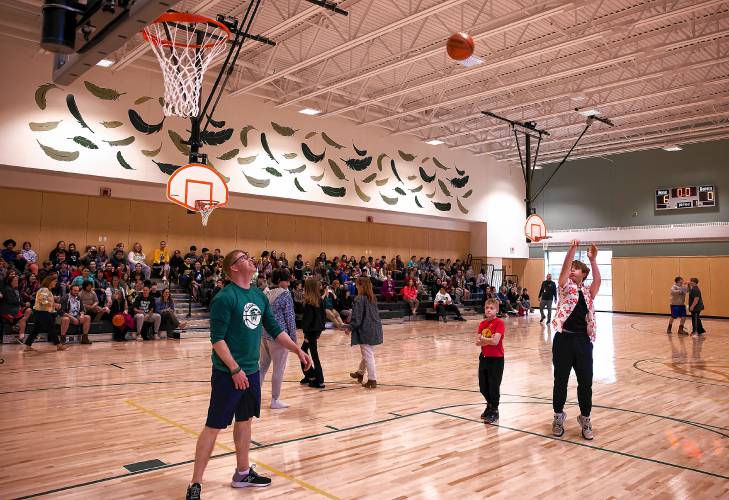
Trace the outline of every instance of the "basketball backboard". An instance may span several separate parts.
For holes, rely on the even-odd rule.
[[[532,214],[526,219],[525,226],[525,236],[532,242],[538,242],[546,238],[547,238],[547,229],[544,221],[538,214]]]
[[[199,211],[198,201],[225,207],[228,201],[228,189],[224,179],[217,171],[210,167],[202,164],[192,163],[176,170],[170,177],[167,184],[167,196],[168,200],[192,211]]]

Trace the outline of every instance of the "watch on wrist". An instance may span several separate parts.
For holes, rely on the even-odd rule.
[[[241,367],[239,365],[238,367],[230,372],[231,375],[234,375],[242,371]]]

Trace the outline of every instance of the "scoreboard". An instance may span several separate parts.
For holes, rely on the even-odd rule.
[[[655,191],[656,199],[655,210],[661,210],[681,209],[711,207],[716,206],[716,195],[715,186],[711,185],[699,185],[697,186],[687,186],[667,188],[660,188]]]

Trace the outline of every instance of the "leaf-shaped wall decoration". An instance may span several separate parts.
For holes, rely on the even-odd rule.
[[[285,159],[293,159],[297,157],[298,155],[297,153],[293,152],[291,153],[286,153],[283,155]]]
[[[391,169],[393,173],[397,180],[401,183],[403,183],[402,179],[400,177],[398,172],[396,168],[395,161],[391,159]]]
[[[319,186],[325,194],[331,197],[344,197],[346,194],[346,187],[336,187],[321,185]]]
[[[462,195],[462,198],[468,198],[472,193],[472,189],[469,189],[466,193]]]
[[[88,129],[93,133],[93,131],[86,123],[82,117],[76,103],[75,98],[73,94],[68,94],[66,98],[67,107],[72,115],[78,122],[82,127]]]
[[[338,179],[343,180],[347,180],[345,175],[341,169],[335,161],[329,158],[328,162],[332,171],[332,172]]]
[[[306,168],[306,165],[302,164],[302,165],[296,168],[290,169],[285,169],[286,171],[290,173],[295,174],[303,172]]]
[[[224,161],[229,160],[235,157],[239,154],[240,150],[238,149],[234,149],[220,155],[216,157],[217,159],[222,160]]]
[[[44,145],[38,141],[37,141],[39,145],[47,156],[57,161],[74,161],[78,158],[80,153],[77,151],[73,151],[71,152],[58,150],[49,146]]]
[[[406,194],[406,193],[400,186],[394,188],[394,191],[403,196],[407,195]]]
[[[251,125],[244,126],[240,133],[240,139],[243,146],[246,147],[248,146],[248,132],[251,130],[255,130],[255,127]]]
[[[35,132],[48,131],[55,129],[60,124],[62,120],[57,121],[41,122],[29,122],[29,129]]]
[[[313,180],[313,181],[318,182],[322,180],[325,174],[325,171],[323,171],[320,175],[312,176],[309,177]]]
[[[324,132],[321,132],[322,139],[329,145],[336,148],[337,149],[341,149],[345,146],[343,146],[332,139]]]
[[[249,176],[244,173],[245,174],[243,174],[247,181],[254,187],[259,188],[263,188],[268,187],[270,183],[270,179],[259,179]]]
[[[305,139],[309,139],[317,135],[317,132],[313,131],[315,132],[310,132],[305,135]]]
[[[363,179],[362,180],[363,183],[368,183],[372,181],[376,178],[377,174],[378,173],[373,173]]]
[[[424,186],[422,184],[417,187],[409,190],[411,191],[409,192],[416,193],[420,192],[423,188]]]
[[[456,188],[462,188],[467,184],[469,180],[469,176],[465,176],[463,177],[448,179],[451,185],[452,186]]]
[[[353,144],[353,148],[357,154],[357,155],[362,156],[366,156],[367,154],[367,150],[361,150],[356,147],[357,146]]]
[[[168,175],[172,174],[182,166],[179,165],[171,164],[167,163],[163,163],[152,160],[158,167],[160,171]]]
[[[134,101],[134,105],[139,105],[149,101],[153,99],[152,97],[148,96],[142,96]]]
[[[382,199],[386,204],[390,205],[394,205],[398,203],[399,199],[400,198],[394,197],[396,198],[391,198],[386,196],[381,193],[379,193]]]
[[[432,193],[424,195],[428,198],[431,199],[435,196],[436,192],[436,190],[435,189]]]
[[[233,128],[223,129],[225,130],[213,131],[207,131],[201,132],[201,139],[203,143],[212,146],[220,145],[224,143],[229,140],[232,136]]]
[[[35,93],[35,101],[40,110],[45,110],[47,106],[47,95],[50,90],[55,89],[59,89],[62,88],[53,83],[48,83],[40,85],[36,90]]]
[[[377,186],[381,187],[385,185],[386,185],[389,180],[389,177],[385,177],[387,178],[380,179],[376,181],[375,182]]]
[[[416,205],[420,208],[424,208],[423,207],[418,199],[417,195],[416,197],[415,195],[415,201]]]
[[[164,118],[157,124],[149,124],[145,122],[139,114],[133,109],[129,109],[128,114],[130,122],[134,128],[138,131],[148,135],[159,132],[162,128],[164,124],[165,118]]]
[[[159,105],[164,108],[165,106],[165,101],[164,97],[159,97],[158,100]]]
[[[355,191],[357,195],[362,201],[366,203],[370,201],[372,197],[370,197],[361,190],[356,181],[354,181],[354,183]]]
[[[113,89],[100,87],[88,81],[84,81],[84,85],[89,92],[96,97],[103,100],[117,100],[120,96],[126,93],[120,93]]]
[[[429,157],[424,157],[423,159],[422,157],[421,164],[427,163],[426,162],[431,158]]]
[[[406,178],[410,181],[417,179],[416,178],[418,177],[414,175],[411,175]]]
[[[155,157],[160,152],[162,148],[162,144],[160,144],[160,145],[157,149],[153,150],[141,150],[141,152],[144,156],[149,157]]]
[[[207,117],[209,121],[212,126],[219,129],[224,127],[226,123],[224,120],[219,121],[213,119],[208,113]]]
[[[455,169],[459,176],[463,176],[465,174],[465,170],[461,170],[456,166],[455,165]]]
[[[278,164],[279,164],[279,162],[274,156],[270,148],[265,132],[262,132],[260,136],[261,144],[264,150],[270,158]]]
[[[120,121],[104,121],[100,123],[106,128],[117,128],[123,125],[124,124]]]
[[[464,214],[468,214],[469,212],[469,210],[465,208],[459,199],[456,199],[457,205],[460,211]]]
[[[270,122],[272,127],[274,131],[283,136],[290,136],[294,135],[297,130],[290,127],[280,125],[272,121],[273,122]]]
[[[239,158],[237,160],[240,165],[247,165],[253,163],[256,159],[258,155],[253,155],[251,156]]]
[[[441,180],[439,178],[438,183],[442,191],[446,196],[451,197],[450,191],[449,190],[445,183]]]
[[[441,211],[450,211],[451,209],[451,203],[449,202],[445,203],[437,202],[432,202],[435,208]]]
[[[98,149],[98,146],[90,140],[82,136],[76,136],[72,138],[71,138],[74,142],[88,149]]]
[[[413,161],[416,157],[417,156],[401,151],[403,150],[398,150],[399,155],[403,160],[408,162]]]
[[[382,165],[382,161],[387,155],[384,153],[383,153],[379,155],[377,159],[377,166],[379,171],[381,172],[383,168]]]
[[[431,176],[430,177],[422,166],[420,166],[419,169],[420,176],[423,181],[427,183],[430,183],[434,181],[436,177],[436,173],[435,173]]]
[[[273,167],[267,167],[266,166],[265,171],[274,176],[278,177],[282,177],[282,174],[278,170]]]
[[[369,167],[372,161],[372,157],[365,157],[363,158],[354,158],[346,160],[342,159],[349,168],[355,171],[360,171],[364,170]]]
[[[178,133],[172,130],[168,130],[168,135],[178,151],[185,156],[189,156],[190,152],[190,148]]]
[[[302,192],[306,192],[299,182],[298,178],[295,177],[294,179],[294,183],[297,189]]]
[[[134,136],[130,136],[128,137],[123,139],[107,141],[106,140],[102,141],[105,142],[111,146],[126,146],[131,144],[135,141],[135,137]]]
[[[439,168],[443,170],[447,170],[450,168],[448,167],[447,167],[443,164],[435,157],[432,158],[432,159],[435,165]]]
[[[307,160],[311,162],[316,163],[320,162],[325,156],[326,150],[319,155],[315,154],[306,143],[302,143],[301,146],[303,155]]]
[[[118,151],[116,155],[116,157],[120,165],[125,169],[134,170],[131,166],[124,158],[121,152],[122,151]]]

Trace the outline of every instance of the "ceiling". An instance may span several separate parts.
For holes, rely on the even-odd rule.
[[[250,32],[276,40],[276,47],[251,42],[246,44],[226,90],[232,95],[253,95],[283,108],[317,108],[323,116],[340,116],[364,126],[382,127],[394,135],[409,134],[424,140],[440,139],[450,148],[510,161],[519,159],[510,127],[479,112],[488,110],[516,121],[533,121],[551,134],[540,145],[540,163],[560,161],[585,127],[586,118],[574,109],[595,109],[615,123],[615,128],[595,121],[572,154],[577,158],[729,138],[729,0],[586,0],[564,1],[500,0],[343,0],[336,3],[350,14],[344,17],[301,0],[263,0]],[[0,5],[0,22],[4,35],[35,43],[39,36],[41,0],[14,0]],[[443,43],[455,31],[468,31],[476,41],[476,54],[484,63],[467,68],[446,57]],[[139,36],[112,56],[115,72],[131,66],[158,71],[158,62]],[[240,17],[244,7],[243,0],[187,0],[177,3],[174,9],[210,15],[225,14]]]

